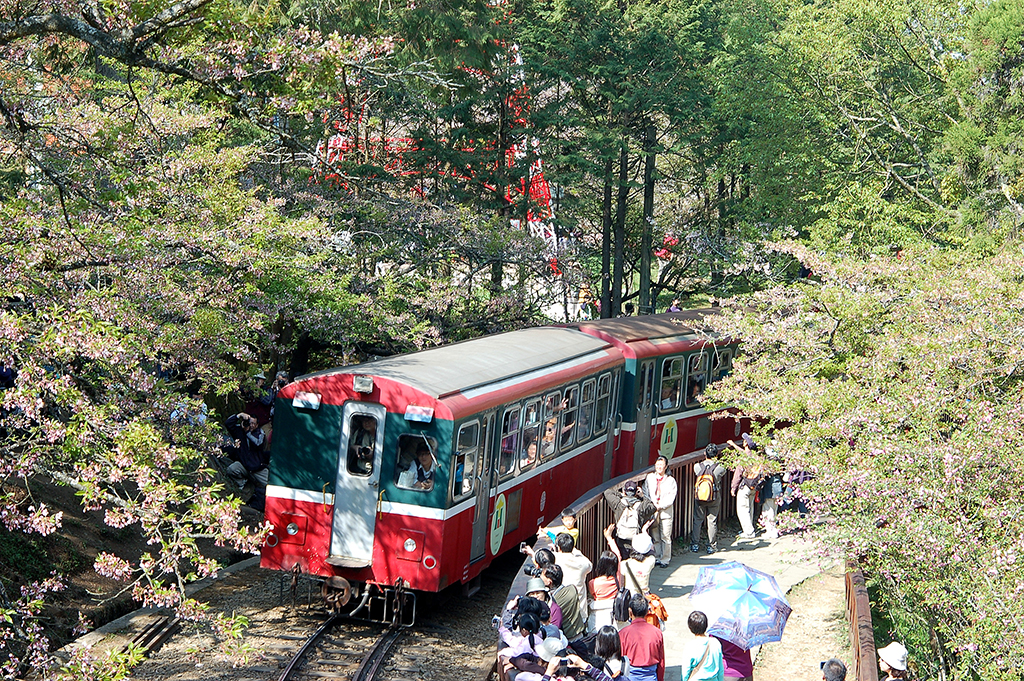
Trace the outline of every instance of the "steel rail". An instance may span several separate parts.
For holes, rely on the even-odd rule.
[[[309,651],[316,645],[326,632],[332,628],[343,619],[341,615],[334,615],[322,624],[310,637],[297,652],[279,677],[279,681],[288,681],[294,672],[302,662]]]
[[[387,655],[404,633],[404,628],[397,626],[392,626],[382,635],[366,654],[353,676],[350,681],[372,681]]]

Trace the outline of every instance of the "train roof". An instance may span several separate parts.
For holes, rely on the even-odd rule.
[[[695,337],[704,335],[703,317],[718,314],[717,308],[704,308],[671,313],[622,317],[580,322],[571,325],[571,327],[583,330],[597,330],[620,341],[627,343],[650,339],[686,336],[691,335]]]
[[[556,327],[538,327],[498,334],[345,367],[331,369],[299,377],[297,381],[335,374],[366,374],[390,379],[413,387],[436,398],[496,382],[586,356],[609,348],[611,343],[570,328]]]

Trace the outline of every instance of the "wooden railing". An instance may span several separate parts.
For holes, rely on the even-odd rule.
[[[579,530],[578,548],[595,564],[602,551],[606,548],[603,530],[615,521],[602,493],[607,489],[620,486],[631,479],[642,483],[653,467],[623,475],[589,491],[570,505],[577,515],[576,525]],[[704,459],[703,449],[671,460],[668,470],[678,484],[678,493],[674,505],[673,538],[680,536],[689,537],[692,527],[694,501],[693,494],[695,479],[693,464]],[[730,495],[728,487],[731,477],[727,473],[722,486],[722,506],[719,515],[719,528],[725,519],[735,514],[735,498]],[[509,597],[525,593],[527,578],[521,571],[509,589]],[[534,548],[551,548],[551,541],[546,535],[539,538]]]
[[[640,471],[623,475],[589,491],[570,505],[577,515],[576,525],[579,530],[578,547],[594,564],[606,546],[602,531],[614,521],[603,494],[606,489],[620,486],[632,478],[642,483],[653,467]],[[694,501],[693,494],[695,479],[693,464],[704,459],[703,449],[671,460],[668,471],[677,482],[678,491],[673,510],[673,538],[683,535],[689,538],[692,527]],[[728,493],[732,472],[727,472],[721,490],[722,504],[719,516],[719,528],[725,519],[735,514],[735,498]],[[528,578],[521,569],[510,587],[506,603],[515,596],[525,594]],[[551,548],[551,541],[546,534],[538,538],[534,548]],[[499,668],[497,664],[490,666],[490,673],[498,672]],[[533,564],[528,556],[522,565]]]
[[[847,562],[845,578],[847,618],[849,622],[854,667],[852,681],[878,681],[877,655],[874,637],[869,597],[863,573],[856,564],[851,561]]]

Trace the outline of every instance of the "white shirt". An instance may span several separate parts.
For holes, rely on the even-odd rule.
[[[632,558],[630,558],[620,564],[620,570],[626,587],[636,592],[645,594],[649,592],[649,583],[651,572],[655,564],[655,558],[653,554],[648,554],[642,561],[638,561]],[[635,581],[629,576],[631,571]],[[629,566],[629,571],[625,570],[627,565]]]
[[[418,479],[418,472],[422,469],[417,460],[407,469],[399,474],[398,487],[413,489],[424,489],[416,486]],[[428,479],[429,485],[426,489],[432,489],[433,483],[433,475]],[[433,469],[424,473],[433,473]]]
[[[560,551],[554,551],[555,563],[561,567],[563,572],[563,584],[570,584],[576,587],[580,602],[581,613],[587,613],[587,590],[586,579],[593,566],[590,560],[578,549],[574,548],[571,553],[564,553]]]
[[[667,510],[671,508],[676,498],[678,490],[676,480],[670,475],[666,475],[660,478],[660,485],[658,473],[652,472],[647,475],[645,482],[645,492],[647,496],[654,504],[659,511]]]

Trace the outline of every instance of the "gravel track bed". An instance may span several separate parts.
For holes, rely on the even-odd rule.
[[[242,641],[254,651],[244,662],[221,653],[210,629],[187,625],[133,672],[132,679],[151,681],[264,681],[277,678],[296,650],[326,618],[326,613],[316,605],[320,591],[313,589],[311,608],[306,605],[306,587],[300,584],[295,606],[289,589],[290,577],[279,572],[252,568],[228,576],[196,594],[196,598],[209,605],[210,612],[243,615],[250,620]],[[483,575],[480,591],[467,600],[457,586],[439,595],[419,594],[417,625],[409,630],[385,662],[378,678],[384,681],[428,680],[433,681],[472,681],[482,679],[494,656],[496,634],[490,624],[492,616],[500,612],[510,584],[521,564],[521,556],[514,554],[497,560]],[[328,654],[310,653],[315,658],[332,658],[331,650],[351,650],[361,656],[383,630],[383,626],[346,623],[326,637],[319,647]],[[351,673],[356,667],[328,665],[321,671],[310,665],[305,678]]]

